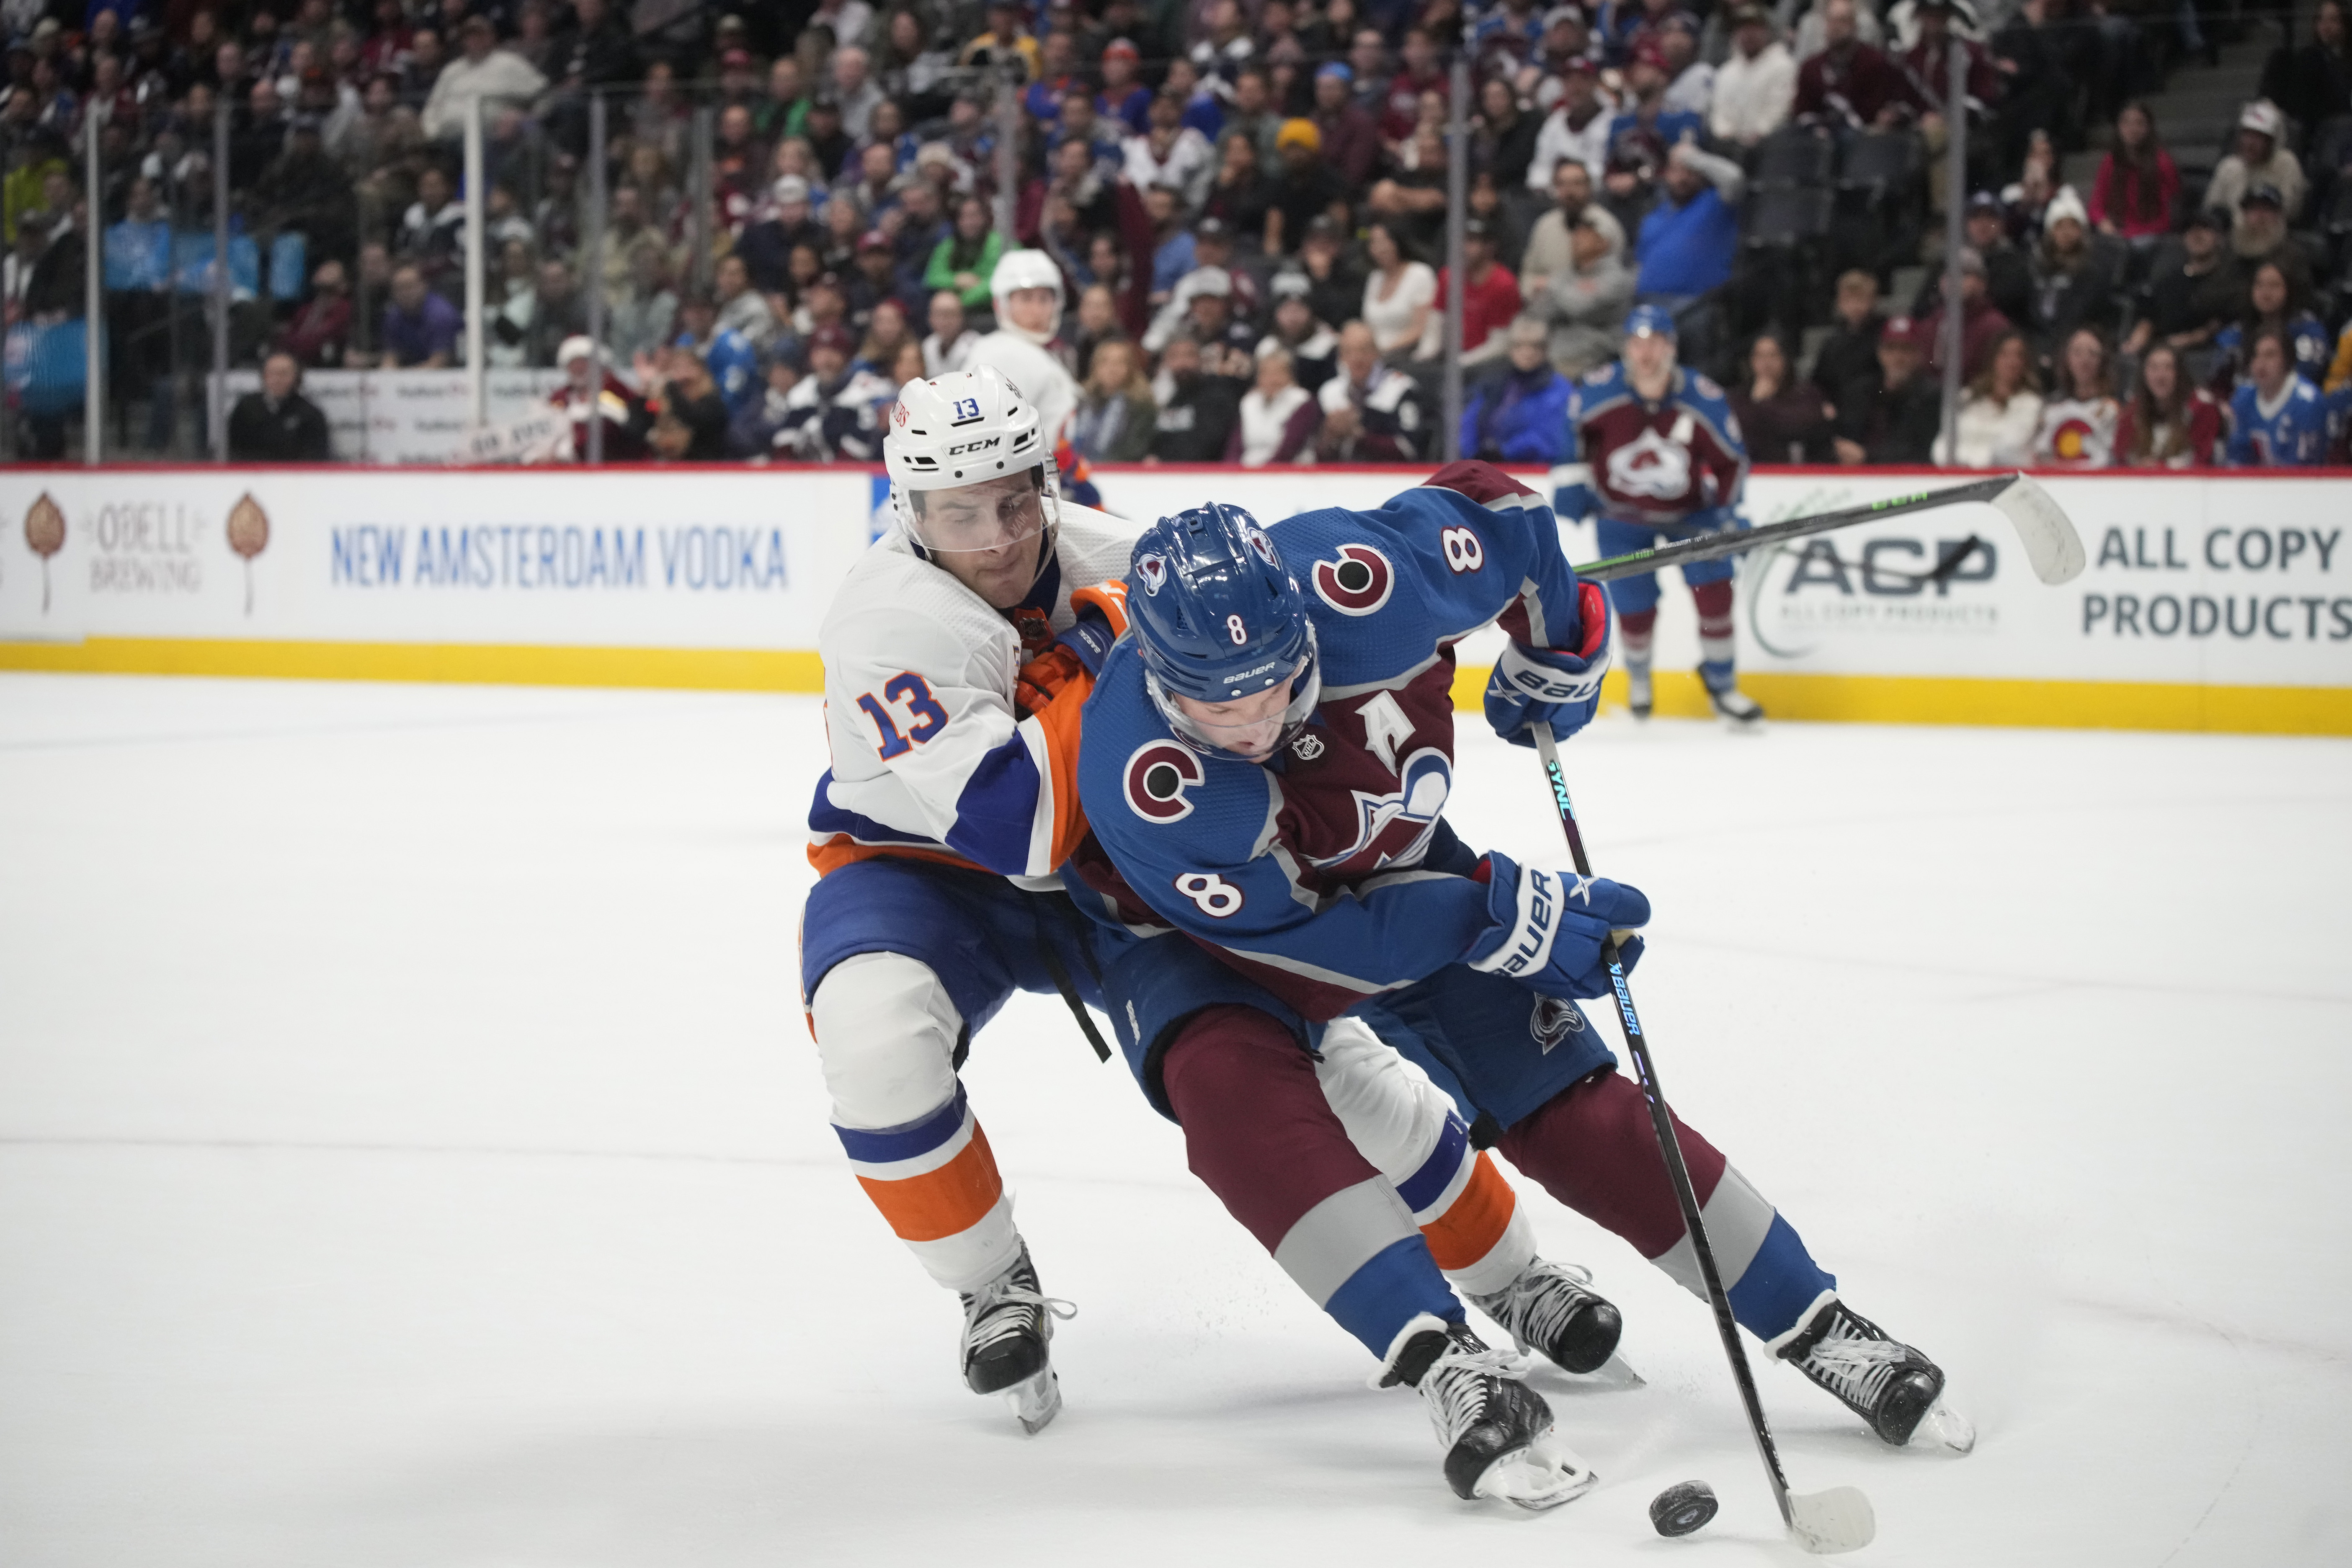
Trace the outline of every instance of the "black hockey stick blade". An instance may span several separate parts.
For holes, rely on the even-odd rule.
[[[2011,521],[2037,577],[2046,584],[2062,584],[2080,574],[2087,561],[2082,543],[2066,514],[2037,482],[2021,473],[2013,473],[1744,530],[1722,531],[1575,566],[1579,578],[1601,582],[1717,558],[1763,546],[1901,514],[1971,502],[1990,503]]]

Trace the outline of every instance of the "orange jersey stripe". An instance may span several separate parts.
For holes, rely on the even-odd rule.
[[[859,1175],[858,1181],[897,1235],[908,1241],[934,1241],[965,1231],[984,1217],[1003,1195],[1003,1183],[982,1129],[975,1122],[970,1144],[945,1165],[919,1176],[887,1183]]]
[[[1089,831],[1080,800],[1076,772],[1080,746],[1083,707],[1091,689],[1091,678],[1074,679],[1034,718],[1041,731],[1046,752],[1055,816],[1051,842],[1051,867],[1059,868],[1075,853]]]
[[[1440,1217],[1421,1228],[1435,1263],[1443,1269],[1466,1268],[1485,1258],[1503,1237],[1516,1208],[1516,1193],[1485,1152],[1481,1151],[1465,1188]]]
[[[928,861],[963,869],[986,870],[968,859],[947,851],[907,846],[866,845],[838,835],[822,843],[812,843],[807,849],[808,858],[820,876],[855,862],[874,858],[895,858]]]

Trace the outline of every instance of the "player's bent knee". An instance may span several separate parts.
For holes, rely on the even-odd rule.
[[[1357,1019],[1342,1018],[1328,1026],[1318,1047],[1317,1075],[1326,1097],[1358,1149],[1393,1182],[1402,1184],[1418,1173],[1444,1138],[1452,1100],[1420,1069]]]
[[[1259,1103],[1267,1086],[1285,1082],[1306,1085],[1319,1101],[1321,1090],[1314,1085],[1313,1065],[1288,1027],[1262,1011],[1236,1005],[1221,1005],[1198,1011],[1173,1026],[1170,1042],[1160,1054],[1160,1076],[1171,1106],[1180,1122],[1188,1122],[1185,1107],[1212,1108],[1222,1117],[1246,1115]]]
[[[883,1128],[901,1125],[945,1104],[955,1094],[954,1052],[962,1029],[961,1016],[931,968],[904,954],[882,952],[856,955],[838,963],[822,979],[809,1005],[835,1122],[849,1127]]]

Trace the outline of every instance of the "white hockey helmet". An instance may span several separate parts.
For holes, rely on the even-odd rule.
[[[908,382],[901,388],[884,440],[884,458],[900,520],[915,542],[927,552],[997,550],[1044,531],[1056,521],[1054,461],[1036,405],[995,367],[984,366]],[[926,497],[1022,474],[1030,477],[1027,489],[1007,493],[1004,505],[984,516],[967,508],[930,516]]]
[[[991,292],[999,328],[1013,327],[1006,306],[1011,294],[1018,289],[1051,289],[1055,299],[1055,317],[1045,335],[1049,340],[1058,329],[1060,317],[1066,302],[1061,271],[1051,257],[1042,250],[1031,248],[1003,252],[991,278]]]

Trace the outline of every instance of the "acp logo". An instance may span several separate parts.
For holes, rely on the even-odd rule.
[[[1156,595],[1167,581],[1169,574],[1165,559],[1157,553],[1148,553],[1139,557],[1135,563],[1138,574],[1142,577],[1147,595]]]
[[[1360,616],[1374,614],[1387,603],[1393,589],[1394,574],[1390,560],[1379,551],[1367,544],[1351,542],[1338,547],[1338,561],[1318,561],[1311,574],[1316,592],[1329,605],[1346,615]]]
[[[1163,826],[1190,816],[1194,808],[1186,793],[1203,782],[1204,775],[1200,757],[1184,746],[1173,741],[1157,740],[1140,746],[1131,755],[1125,769],[1124,784],[1127,801],[1137,816]]]

